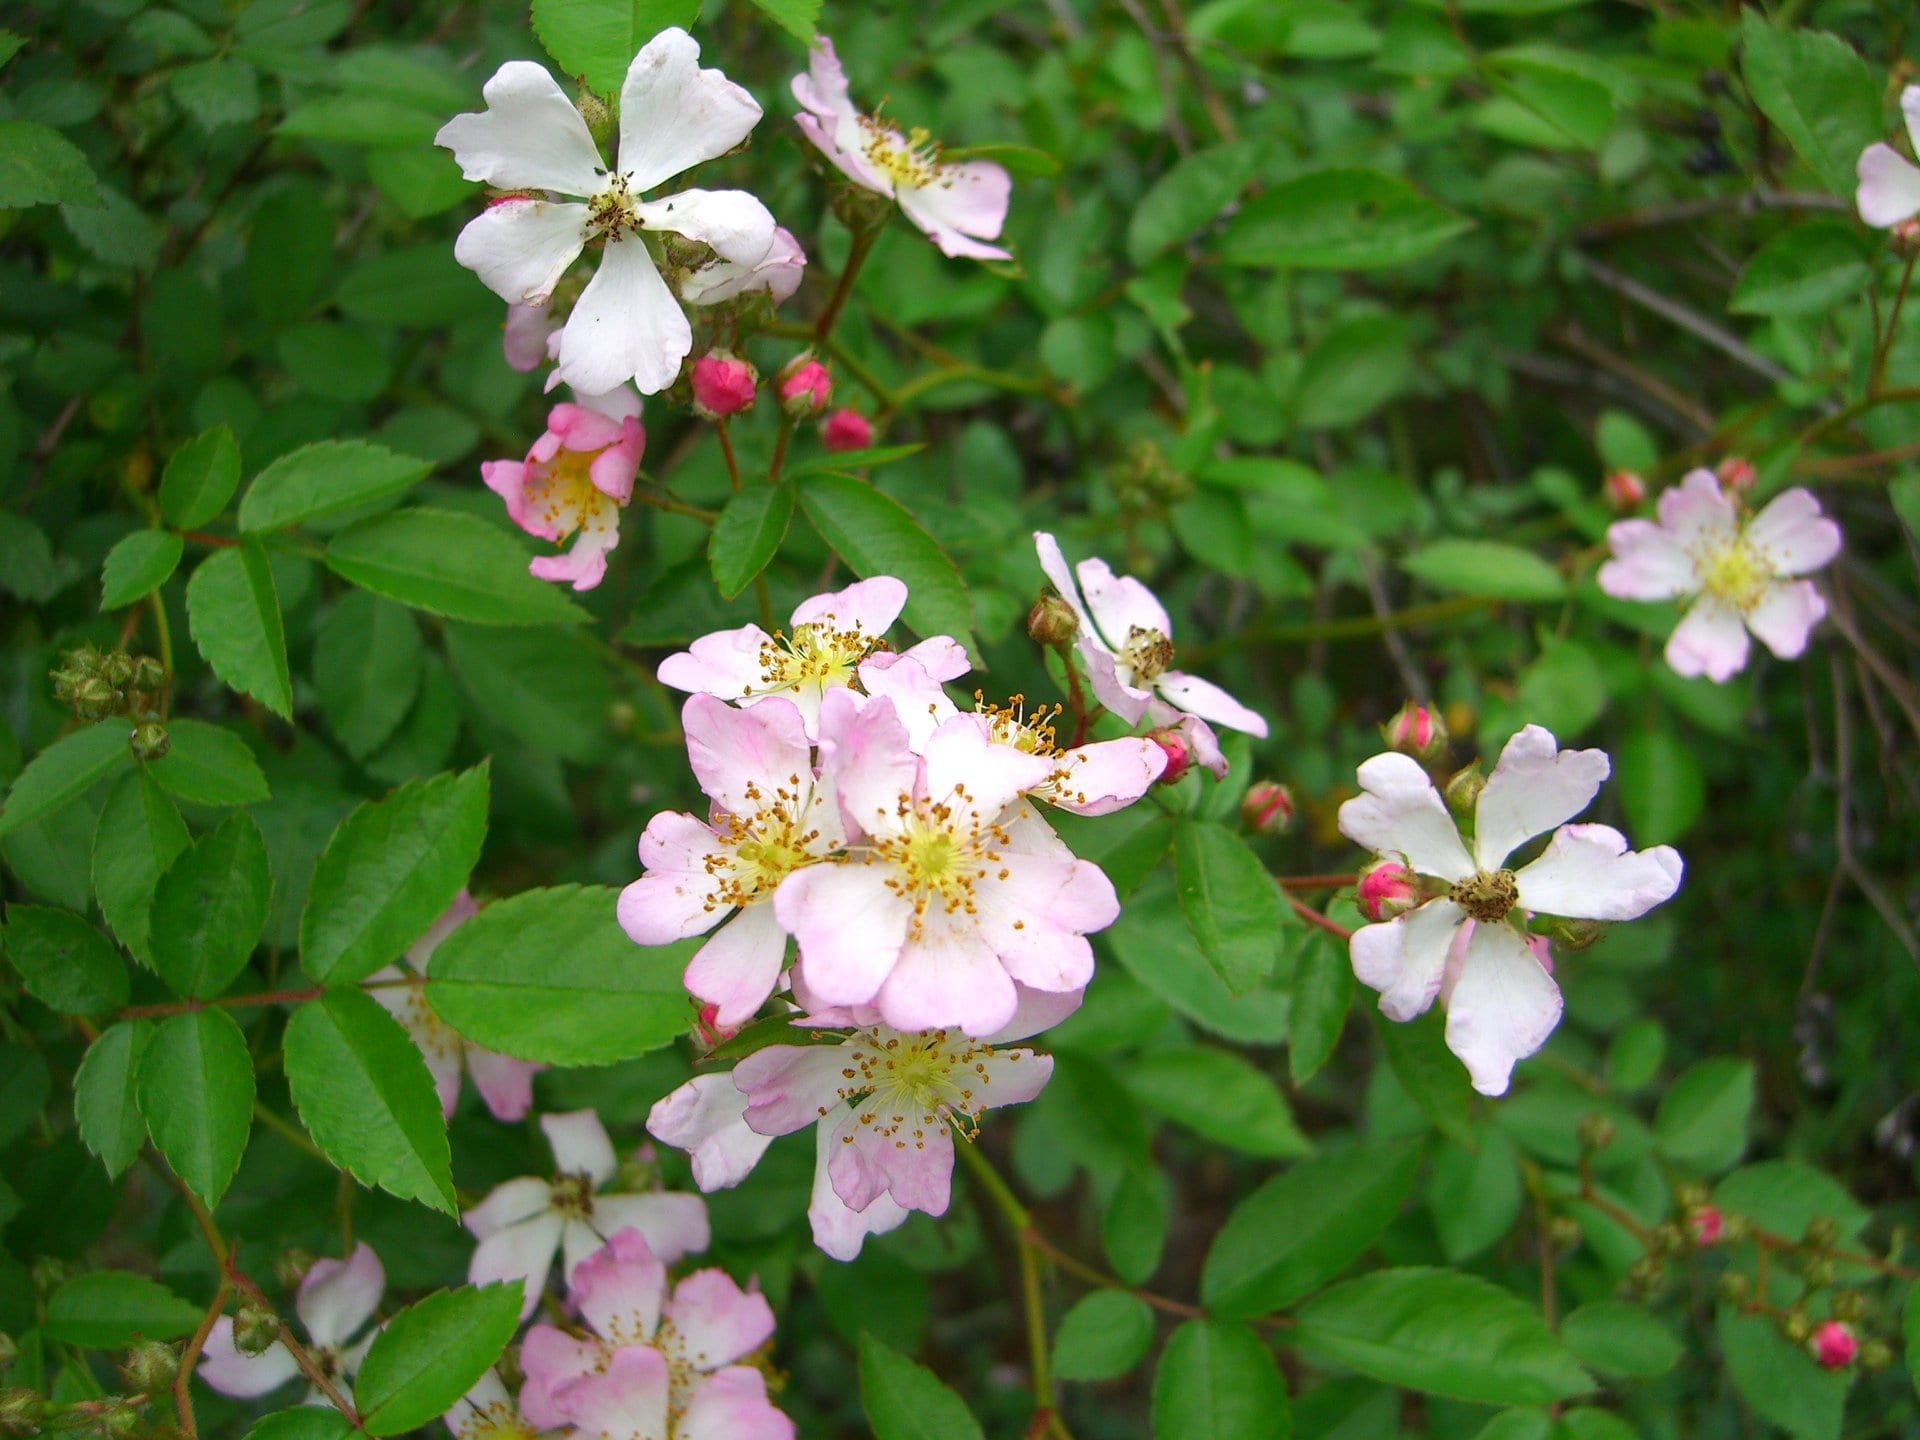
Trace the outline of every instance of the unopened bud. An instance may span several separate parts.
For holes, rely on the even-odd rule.
[[[241,1305],[235,1315],[232,1334],[235,1347],[242,1355],[257,1356],[265,1352],[279,1338],[279,1320],[272,1311],[250,1303]]]
[[[1716,1283],[1716,1291],[1722,1301],[1731,1305],[1743,1304],[1751,1292],[1751,1281],[1744,1273],[1732,1270],[1722,1272]]]
[[[165,726],[155,721],[146,721],[134,727],[129,736],[129,744],[137,758],[146,761],[158,760],[166,755],[170,748],[170,736]]]
[[[113,707],[116,697],[115,686],[103,675],[95,674],[83,680],[75,689],[74,698],[77,704],[105,713]]]
[[[1732,495],[1742,494],[1752,489],[1756,481],[1757,473],[1752,463],[1743,456],[1733,455],[1724,458],[1716,468],[1715,473],[1725,492]]]
[[[822,427],[822,442],[829,452],[855,451],[870,448],[873,438],[872,422],[858,412],[848,408],[841,408],[828,415]]]
[[[1059,596],[1045,595],[1035,602],[1027,618],[1027,633],[1032,640],[1046,648],[1063,648],[1073,641],[1079,630],[1078,616],[1070,604]]]
[[[1380,726],[1380,732],[1385,742],[1391,749],[1427,763],[1437,760],[1445,754],[1449,739],[1448,732],[1437,711],[1428,706],[1408,700],[1394,716]]]
[[[1685,1181],[1676,1186],[1674,1192],[1677,1207],[1684,1212],[1710,1203],[1711,1195],[1707,1187],[1697,1181]]]
[[[1577,1133],[1578,1142],[1583,1149],[1593,1151],[1601,1150],[1611,1145],[1615,1137],[1616,1129],[1614,1122],[1607,1116],[1598,1112],[1588,1112],[1582,1116],[1578,1124]]]
[[[101,674],[115,687],[123,687],[131,681],[135,672],[133,660],[124,652],[116,651],[108,653],[101,668]]]
[[[166,681],[166,671],[158,660],[149,656],[141,656],[135,663],[132,682],[137,688],[152,691],[156,691],[163,687]]]
[[[1175,784],[1186,775],[1192,756],[1185,737],[1177,727],[1163,726],[1149,731],[1147,738],[1160,747],[1166,756],[1167,764],[1157,783],[1165,785]]]
[[[1723,1238],[1725,1227],[1724,1217],[1718,1208],[1710,1204],[1703,1204],[1689,1210],[1686,1215],[1687,1229],[1695,1244],[1702,1246],[1714,1245]]]
[[[1400,861],[1381,858],[1361,872],[1357,886],[1356,903],[1362,914],[1370,921],[1377,923],[1388,921],[1416,907],[1421,901],[1419,881],[1415,873]]]
[[[693,1036],[709,1052],[738,1033],[740,1026],[722,1026],[717,1021],[718,1005],[709,1002],[699,1008],[693,1026]]]
[[[1839,1289],[1833,1291],[1829,1297],[1829,1308],[1832,1318],[1849,1323],[1858,1321],[1864,1313],[1864,1298],[1857,1290]]]
[[[1291,788],[1279,782],[1262,780],[1251,785],[1242,799],[1239,809],[1242,823],[1248,831],[1256,835],[1269,836],[1282,834],[1291,828],[1295,812],[1295,801]]]
[[[1734,1243],[1745,1239],[1750,1232],[1751,1223],[1746,1215],[1731,1213],[1723,1214],[1722,1231],[1722,1240],[1726,1243]]]
[[[825,367],[808,352],[796,357],[780,370],[776,383],[776,390],[783,413],[797,421],[813,419],[825,413],[831,398],[832,388],[831,376]]]
[[[1889,1367],[1894,1361],[1894,1352],[1891,1346],[1883,1340],[1875,1338],[1865,1341],[1860,1345],[1857,1357],[1859,1368],[1869,1373],[1876,1373]]]
[[[1667,1266],[1663,1259],[1655,1255],[1644,1255],[1631,1266],[1628,1273],[1628,1283],[1641,1297],[1650,1298],[1658,1295],[1666,1286],[1668,1278]]]
[[[704,419],[719,420],[747,410],[753,405],[759,377],[751,363],[726,351],[713,351],[693,362],[691,377],[694,411]]]
[[[1447,805],[1456,816],[1469,819],[1474,815],[1478,799],[1486,784],[1485,776],[1481,771],[1479,761],[1459,770],[1447,780],[1443,792]]]
[[[44,1402],[35,1391],[23,1388],[11,1388],[0,1392],[0,1433],[16,1436],[35,1434],[44,1413]]]
[[[1848,1368],[1856,1358],[1859,1348],[1857,1337],[1849,1326],[1838,1321],[1828,1320],[1814,1330],[1809,1348],[1817,1362],[1823,1369],[1840,1370]]]
[[[1780,1315],[1776,1322],[1777,1328],[1782,1337],[1795,1344],[1805,1344],[1813,1332],[1813,1323],[1803,1311],[1791,1310]]]
[[[1606,922],[1584,919],[1574,919],[1563,917],[1552,917],[1547,923],[1547,934],[1566,951],[1577,952],[1590,948],[1604,939],[1608,928]]]
[[[119,1370],[130,1392],[151,1395],[163,1392],[171,1386],[178,1372],[178,1356],[173,1346],[155,1341],[142,1341],[128,1350]]]
[[[302,1246],[292,1246],[280,1252],[274,1259],[273,1268],[276,1281],[283,1289],[294,1290],[300,1285],[315,1262],[316,1257],[312,1251]]]
[[[1808,1285],[1813,1288],[1820,1288],[1831,1284],[1835,1277],[1835,1264],[1830,1258],[1816,1255],[1806,1258],[1800,1268]]]
[[[1604,499],[1610,508],[1619,513],[1630,513],[1638,508],[1645,500],[1647,489],[1644,479],[1636,472],[1625,470],[1617,470],[1606,474],[1602,487]]]
[[[1686,1235],[1679,1225],[1669,1221],[1655,1226],[1651,1234],[1652,1247],[1660,1254],[1677,1254],[1686,1247]]]

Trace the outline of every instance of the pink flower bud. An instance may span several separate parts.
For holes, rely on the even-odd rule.
[[[826,449],[833,452],[855,451],[870,448],[873,437],[872,423],[858,412],[847,408],[841,408],[828,415],[822,427],[822,438]]]
[[[1603,482],[1603,493],[1607,504],[1618,513],[1630,513],[1639,507],[1646,497],[1646,483],[1639,474],[1624,469],[1608,473]]]
[[[1187,773],[1192,757],[1186,738],[1178,727],[1166,726],[1152,729],[1146,737],[1161,748],[1167,758],[1167,764],[1157,783],[1165,785],[1175,784]]]
[[[1722,1237],[1725,1226],[1724,1215],[1714,1205],[1700,1205],[1693,1208],[1686,1216],[1688,1228],[1696,1244],[1703,1246],[1716,1244]]]
[[[1732,455],[1722,460],[1715,472],[1724,490],[1731,495],[1738,495],[1751,490],[1756,480],[1756,470],[1752,463],[1742,456]]]
[[[1890,239],[1895,248],[1904,254],[1909,254],[1920,247],[1920,219],[1910,218],[1894,224],[1889,231]]]
[[[740,1027],[722,1027],[717,1022],[718,1006],[712,1002],[701,1006],[697,1013],[693,1028],[694,1037],[705,1049],[710,1051],[737,1034]]]
[[[1258,781],[1251,785],[1241,801],[1240,814],[1243,825],[1255,835],[1275,835],[1283,833],[1291,827],[1295,811],[1294,797],[1289,787],[1275,781]]]
[[[1357,906],[1368,920],[1377,923],[1389,921],[1417,906],[1421,900],[1418,877],[1400,861],[1381,858],[1361,873],[1357,889]]]
[[[1449,738],[1446,728],[1439,716],[1431,707],[1408,701],[1392,718],[1380,727],[1384,741],[1391,749],[1423,761],[1432,761],[1444,754]]]
[[[1849,1326],[1838,1321],[1828,1320],[1817,1327],[1812,1335],[1809,1348],[1820,1366],[1829,1370],[1844,1370],[1853,1363],[1859,1348],[1858,1340]]]
[[[780,404],[784,413],[794,420],[810,420],[824,413],[828,406],[832,390],[831,378],[826,368],[809,353],[804,353],[790,362],[780,371],[776,386]]]
[[[695,412],[707,420],[719,420],[744,411],[753,405],[759,377],[751,363],[724,351],[714,351],[694,361],[691,378]]]

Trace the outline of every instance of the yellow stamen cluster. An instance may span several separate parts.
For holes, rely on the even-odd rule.
[[[1496,871],[1483,871],[1453,885],[1448,897],[1477,921],[1489,923],[1501,921],[1511,912],[1518,900],[1516,875],[1512,870],[1503,868]]]
[[[459,1440],[534,1440],[538,1432],[523,1419],[510,1401],[498,1398],[481,1406],[467,1400],[472,1413],[459,1422],[456,1431]]]
[[[856,1033],[846,1044],[849,1063],[843,1068],[839,1099],[854,1103],[857,1124],[894,1143],[895,1149],[924,1149],[928,1136],[950,1125],[963,1139],[972,1140],[987,1106],[982,1094],[990,1079],[985,1062],[995,1054],[991,1047],[957,1032],[940,1029],[902,1036],[871,1029]],[[1004,1058],[1017,1062],[1022,1052],[1012,1051]],[[852,1143],[853,1134],[842,1136],[843,1143]],[[825,1118],[829,1107],[820,1107],[819,1113]]]
[[[997,821],[979,816],[964,785],[954,787],[953,802],[917,799],[901,793],[892,817],[881,810],[877,824],[866,827],[874,838],[858,855],[864,864],[885,864],[890,870],[884,881],[886,887],[912,902],[911,934],[918,936],[930,911],[972,915],[976,910],[973,892],[976,879],[993,872],[1002,881],[1010,875],[999,848],[1010,843],[1009,834]]]
[[[1127,640],[1118,648],[1117,658],[1140,685],[1149,685],[1163,674],[1173,660],[1174,648],[1170,637],[1162,631],[1134,626],[1129,629]]]
[[[565,1218],[590,1222],[593,1216],[595,1184],[592,1176],[579,1172],[560,1172],[551,1184],[549,1204],[551,1209]]]
[[[523,491],[530,514],[552,532],[557,540],[564,540],[577,529],[590,524],[603,511],[617,511],[619,503],[592,484],[589,467],[600,452],[563,449],[549,461],[527,465]]]
[[[867,634],[857,623],[847,630],[824,622],[796,626],[791,635],[777,630],[760,648],[758,655],[762,685],[743,689],[742,698],[816,686],[822,690],[853,684],[859,663],[884,646],[884,640]]]
[[[986,718],[989,728],[989,738],[996,744],[1008,745],[1025,753],[1050,758],[1060,753],[1055,723],[1063,712],[1061,705],[1043,706],[1030,713],[1025,710],[1024,695],[1014,694],[1003,707],[986,703],[982,692],[975,691],[975,712]]]
[[[635,210],[628,175],[612,173],[601,191],[587,200],[589,213],[587,232],[589,237],[602,236],[610,240],[618,240],[623,233],[638,233],[645,228]]]
[[[899,127],[875,114],[857,117],[861,133],[860,149],[864,157],[873,168],[887,175],[897,188],[920,189],[932,184],[950,186],[953,182],[951,168],[941,162],[941,146],[925,128],[915,127],[903,134]]]
[[[776,786],[771,797],[752,781],[743,792],[754,808],[749,815],[719,814],[713,822],[720,849],[706,857],[705,868],[715,885],[704,906],[710,912],[743,906],[770,895],[785,876],[814,858],[822,832],[806,822],[813,812],[811,782],[791,773],[784,784]]]
[[[1746,614],[1758,603],[1775,574],[1774,568],[1765,555],[1744,538],[1737,539],[1696,556],[1695,564],[1705,591]]]

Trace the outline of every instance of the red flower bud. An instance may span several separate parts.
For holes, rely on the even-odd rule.
[[[1732,455],[1722,460],[1715,472],[1724,490],[1729,494],[1737,495],[1751,490],[1756,480],[1756,470],[1752,463],[1742,456]]]
[[[1361,873],[1357,889],[1357,906],[1368,920],[1377,923],[1389,921],[1420,904],[1419,878],[1401,862],[1389,859],[1380,859]]]
[[[739,1027],[722,1027],[717,1022],[718,1004],[709,1003],[699,1007],[693,1027],[694,1036],[706,1050],[712,1050],[738,1033]]]
[[[693,362],[691,378],[695,412],[705,419],[718,420],[747,410],[754,402],[759,375],[749,362],[723,351],[714,351]]]
[[[1706,1246],[1716,1244],[1722,1237],[1725,1226],[1723,1214],[1714,1205],[1701,1205],[1693,1208],[1686,1217],[1689,1229],[1696,1244]]]
[[[1146,737],[1160,747],[1167,757],[1167,764],[1157,783],[1168,785],[1176,784],[1186,774],[1192,758],[1190,749],[1185,737],[1177,727],[1166,726],[1152,729]]]
[[[1808,1346],[1820,1366],[1829,1370],[1843,1370],[1853,1363],[1859,1348],[1858,1340],[1849,1326],[1837,1321],[1829,1320],[1819,1325],[1814,1331]]]
[[[789,362],[780,372],[775,386],[783,412],[794,420],[810,420],[824,413],[829,403],[832,391],[831,377],[825,367],[809,353],[804,353]]]
[[[1275,781],[1258,781],[1251,785],[1241,801],[1240,814],[1243,825],[1251,832],[1258,835],[1275,835],[1283,833],[1291,827],[1295,811],[1294,797],[1289,787]]]
[[[856,451],[870,448],[873,437],[872,423],[859,412],[843,407],[829,414],[822,427],[822,437],[826,450],[834,452]]]
[[[1392,718],[1380,727],[1384,742],[1394,750],[1425,762],[1437,759],[1445,752],[1449,739],[1447,730],[1437,712],[1430,707],[1409,700]]]
[[[1629,513],[1637,509],[1645,499],[1647,491],[1645,480],[1638,474],[1624,469],[1608,473],[1603,482],[1604,499],[1612,509],[1620,513]]]

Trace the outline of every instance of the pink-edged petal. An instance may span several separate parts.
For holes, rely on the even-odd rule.
[[[776,226],[772,245],[761,260],[750,264],[718,259],[684,275],[679,283],[680,299],[689,304],[713,305],[764,289],[775,306],[784,303],[798,288],[807,262],[804,251],[788,230]]]
[[[917,789],[921,763],[913,747],[913,735],[890,699],[882,697],[868,699],[838,687],[822,697],[816,726],[822,776],[832,790],[849,834],[892,834],[903,826],[902,807]],[[782,911],[782,923],[792,927]]]
[[[774,695],[749,709],[736,709],[710,694],[696,693],[683,704],[682,719],[690,766],[704,793],[724,810],[743,817],[755,814],[779,787],[798,793],[811,784],[811,746],[800,711],[786,698]]]
[[[832,1127],[822,1124],[816,1129],[816,1166],[808,1213],[815,1244],[832,1259],[847,1262],[857,1257],[867,1235],[889,1232],[902,1224],[911,1212],[882,1193],[862,1211],[853,1211],[836,1194],[829,1173],[833,1136]]]
[[[1684,868],[1680,855],[1668,845],[1633,852],[1621,832],[1602,824],[1562,826],[1541,856],[1516,874],[1520,905],[1536,913],[1567,918],[1618,921],[1635,919],[1677,892]]]
[[[581,1261],[571,1274],[570,1298],[595,1334],[615,1346],[647,1343],[657,1330],[667,1289],[666,1265],[636,1229],[609,1230],[607,1243]]]
[[[837,591],[815,596],[804,601],[792,612],[791,624],[796,627],[805,624],[828,624],[841,630],[859,628],[872,637],[882,636],[897,620],[908,598],[908,587],[894,576],[873,576]]]
[[[759,1370],[744,1366],[733,1366],[716,1372],[697,1383],[687,1407],[676,1423],[674,1440],[796,1440],[794,1421],[773,1406],[767,1395],[765,1378]]]
[[[689,322],[660,274],[643,240],[636,236],[608,242],[597,271],[579,299],[563,331],[557,373],[565,383],[588,394],[609,391],[631,379],[642,394],[658,393],[674,382],[693,341]]]
[[[750,266],[762,263],[772,249],[776,227],[773,217],[762,202],[745,191],[689,189],[658,200],[636,204],[633,208],[638,224],[653,231],[675,233],[706,245],[725,260]]]
[[[831,40],[824,35],[816,37],[808,52],[809,70],[792,78],[790,87],[795,99],[816,116],[831,123],[855,111],[849,95],[849,83]]]
[[[482,88],[487,110],[458,115],[440,128],[434,143],[452,150],[465,178],[505,189],[540,189],[587,197],[602,185],[603,165],[587,125],[572,101],[543,67],[528,61],[511,61],[501,66]]]
[[[1139,800],[1163,774],[1167,763],[1166,753],[1157,743],[1143,737],[1130,737],[1080,746],[1054,757],[1055,768],[1042,795],[1048,803],[1073,813],[1095,817],[1113,813]]]
[[[1559,1023],[1564,1004],[1558,987],[1522,938],[1504,924],[1481,924],[1475,928],[1461,973],[1449,996],[1445,1036],[1449,1048],[1467,1067],[1475,1089],[1486,1095],[1505,1094],[1514,1063],[1538,1050]]]
[[[913,653],[878,652],[859,665],[860,684],[870,697],[889,701],[907,733],[907,747],[914,752],[922,750],[937,728],[959,712],[938,680]],[[902,761],[899,772],[904,776],[907,769]]]
[[[1066,601],[1077,617],[1083,634],[1094,631],[1093,620],[1082,599],[1077,582],[1055,537],[1050,532],[1038,531],[1033,533],[1036,549],[1043,573],[1062,599]],[[1098,637],[1096,632],[1094,638],[1098,644]]]
[[[690,961],[683,976],[686,987],[697,999],[717,1006],[714,1023],[724,1029],[733,1029],[753,1018],[777,986],[785,956],[787,936],[778,923],[770,902],[747,905],[726,922]]]
[[[1693,557],[1659,525],[1646,519],[1629,519],[1616,522],[1608,528],[1607,539],[1613,557],[1601,566],[1596,578],[1601,591],[1616,598],[1647,601],[1665,600],[1696,592],[1701,587]]]
[[[1127,724],[1135,724],[1157,699],[1152,692],[1132,684],[1130,671],[1123,673],[1121,665],[1114,653],[1092,632],[1083,630],[1075,642],[1087,670],[1089,683],[1098,701]]]
[[[1561,750],[1554,736],[1541,726],[1529,724],[1511,738],[1503,749],[1476,804],[1474,853],[1482,870],[1495,870],[1528,839],[1554,829],[1586,809],[1610,773],[1610,759],[1601,750]]]
[[[529,466],[519,460],[482,461],[480,468],[483,484],[504,500],[510,520],[524,531],[544,540],[557,541],[560,537],[560,531],[547,522],[540,508],[530,504],[527,493],[528,484],[535,478]]]
[[[1117,649],[1125,645],[1133,631],[1155,632],[1170,639],[1173,627],[1167,613],[1151,590],[1133,576],[1116,576],[1104,560],[1096,557],[1081,562],[1076,568],[1078,579],[1094,624],[1109,648]]]
[[[469,1044],[465,1051],[467,1069],[484,1104],[493,1118],[506,1124],[524,1119],[532,1106],[532,1077],[546,1068],[543,1064],[524,1061]]]
[[[1038,991],[1059,992],[1082,989],[1092,976],[1093,956],[1084,935],[1107,927],[1119,916],[1119,903],[1112,884],[1098,866],[1089,861],[1025,856],[995,872],[976,877],[973,917],[981,935],[1014,979]]]
[[[623,507],[630,501],[634,482],[644,450],[644,433],[635,418],[622,419],[620,438],[593,458],[589,465],[589,479],[596,489]],[[595,414],[602,413],[589,407],[581,407]]]
[[[1723,683],[1745,667],[1751,646],[1742,613],[1716,596],[1704,595],[1692,605],[1668,639],[1663,655],[1675,673],[1688,677],[1703,675],[1717,683]]]
[[[1167,671],[1156,680],[1152,687],[1156,693],[1180,709],[1219,725],[1263,738],[1270,732],[1266,720],[1213,683],[1180,671]]]
[[[761,108],[745,90],[716,69],[699,68],[700,47],[683,29],[672,27],[660,32],[634,56],[621,88],[619,164],[635,193],[646,192],[697,164],[724,155],[746,139],[762,115]]]
[[[1012,184],[1005,169],[988,161],[974,161],[941,166],[933,183],[923,186],[898,185],[895,193],[900,209],[951,258],[1012,259],[1010,251],[985,242],[998,236],[1004,224]]]
[[[507,317],[503,324],[503,354],[511,369],[524,373],[538,368],[548,357],[548,341],[557,328],[546,308],[513,301],[509,306]]]
[[[1001,1030],[985,1038],[987,1044],[999,1046],[1040,1033],[1062,1022],[1078,1009],[1084,997],[1084,991],[1053,993],[1038,991],[1016,984],[1017,1001],[1014,1016]],[[1051,1059],[1047,1058],[1047,1068],[1051,1072]]]
[[[769,1046],[741,1059],[733,1071],[733,1084],[746,1095],[745,1121],[756,1133],[768,1137],[790,1133],[818,1122],[841,1103],[846,1061],[841,1045]]]
[[[522,1320],[531,1315],[542,1297],[555,1254],[561,1242],[564,1223],[559,1215],[549,1211],[491,1233],[480,1241],[469,1261],[468,1283],[480,1285],[519,1280],[523,1285]]]
[[[844,1005],[871,1003],[897,961],[913,914],[913,903],[886,885],[886,870],[855,862],[814,865],[788,874],[774,894],[773,907],[778,924],[799,942],[797,966],[804,967],[809,985],[827,1004]]]
[[[1350,954],[1356,977],[1381,994],[1380,1009],[1389,1019],[1400,1022],[1410,1021],[1426,1010],[1440,992],[1446,970],[1448,951],[1458,927],[1467,919],[1465,912],[1448,900],[1436,898],[1387,923],[1366,925],[1355,931],[1350,942]]]
[[[679,1192],[655,1192],[646,1194],[597,1196],[594,1203],[595,1222],[604,1234],[623,1228],[634,1228],[644,1237],[651,1251],[670,1265],[686,1255],[704,1251],[710,1243],[710,1224],[706,1205],[699,1195]]]
[[[696,1371],[711,1371],[728,1364],[755,1349],[773,1334],[776,1317],[763,1294],[745,1291],[723,1270],[711,1268],[697,1271],[680,1280],[664,1310],[676,1330],[686,1357]]]
[[[705,823],[686,813],[663,812],[654,816],[643,831],[638,850],[647,872],[623,888],[617,904],[617,918],[629,937],[638,945],[661,945],[706,932],[730,913],[730,907],[717,901],[718,877],[706,867],[710,863],[726,866],[728,852]]]
[[[690,1152],[694,1181],[703,1192],[736,1186],[748,1175],[764,1154],[772,1138],[755,1132],[744,1121],[747,1097],[736,1084],[732,1073],[698,1075],[656,1103],[649,1114],[647,1129],[657,1140]]]
[[[1826,616],[1826,602],[1813,581],[1795,580],[1768,585],[1745,618],[1746,627],[1776,656],[1783,659],[1796,658],[1804,652],[1812,628]]]
[[[1002,1030],[1012,1019],[1018,998],[1007,969],[979,928],[930,907],[916,934],[910,934],[874,1000],[888,1026],[904,1031],[957,1027],[972,1036],[984,1036]],[[818,987],[818,975],[810,971],[809,980]]]
[[[930,802],[951,807],[956,814],[970,814],[990,822],[1027,791],[1044,784],[1053,771],[1050,759],[991,742],[975,715],[960,715],[943,723],[928,740],[922,752],[925,760],[925,793]]]
[[[926,639],[900,653],[900,658],[910,660],[924,668],[936,681],[951,681],[967,674],[972,667],[972,662],[963,644],[949,636],[937,635]]]
[[[905,1114],[874,1111],[874,1123],[862,1124],[859,1115],[851,1111],[838,1129],[829,1165],[830,1179],[839,1198],[856,1210],[865,1210],[883,1194],[904,1207],[937,1217],[945,1214],[950,1202],[954,1157],[952,1133],[947,1124],[931,1111]]]
[[[539,1431],[561,1428],[567,1420],[555,1402],[555,1392],[574,1380],[591,1372],[606,1359],[605,1348],[594,1341],[576,1338],[544,1323],[530,1328],[520,1346],[519,1359],[525,1380],[517,1399],[522,1416]]]
[[[1858,184],[1855,203],[1863,222],[1878,228],[1890,228],[1920,213],[1920,169],[1887,144],[1875,143],[1866,148],[1859,157],[1856,169]]]
[[[1779,577],[1805,575],[1830,563],[1839,553],[1843,542],[1839,525],[1824,516],[1818,501],[1807,489],[1797,487],[1777,494],[1750,522],[1745,537],[1769,571]]]
[[[615,1351],[603,1368],[566,1382],[553,1390],[554,1408],[575,1427],[575,1435],[611,1440],[670,1440],[668,1411],[670,1387],[667,1359],[651,1346],[631,1346]]]
[[[455,241],[455,259],[473,272],[488,288],[511,304],[544,307],[561,277],[583,249],[588,212],[585,205],[515,197],[495,203],[468,222]]]
[[[313,1342],[320,1347],[338,1349],[360,1331],[372,1317],[384,1293],[385,1271],[373,1249],[362,1241],[345,1261],[328,1258],[315,1261],[302,1280],[295,1298],[295,1310]]]
[[[595,588],[605,576],[607,553],[617,546],[619,506],[610,499],[601,498],[588,505],[578,517],[578,530],[572,545],[566,553],[558,556],[537,556],[529,561],[528,572],[540,580],[570,584],[577,592]]]
[[[1147,712],[1154,726],[1173,728],[1187,749],[1190,762],[1207,770],[1217,779],[1224,779],[1228,769],[1228,763],[1212,728],[1200,717],[1177,710],[1156,697],[1148,706]]]
[[[715,632],[693,641],[688,650],[670,655],[661,661],[655,674],[663,684],[679,690],[713,695],[728,700],[742,699],[764,684],[764,669],[760,658],[763,648],[773,643],[771,637],[756,624],[732,630]]]
[[[1670,487],[1659,496],[1657,510],[1660,525],[1677,545],[1690,551],[1712,551],[1731,543],[1738,530],[1738,512],[1713,472],[1698,467],[1685,475],[1679,485]]]
[[[1378,855],[1402,857],[1416,871],[1454,883],[1475,874],[1475,865],[1444,802],[1423,768],[1409,756],[1389,752],[1372,757],[1358,766],[1357,775],[1363,794],[1340,805],[1337,828],[1349,839]]]
[[[545,1180],[534,1177],[518,1177],[495,1187],[482,1202],[463,1211],[462,1222],[476,1239],[484,1240],[502,1230],[547,1212],[551,1203],[551,1185]]]
[[[251,1356],[240,1353],[233,1340],[234,1323],[231,1317],[221,1315],[208,1333],[195,1373],[207,1384],[220,1393],[237,1398],[255,1398],[280,1387],[301,1372],[291,1353],[277,1340],[259,1354]]]
[[[1038,1096],[1052,1077],[1054,1065],[1053,1057],[1024,1049],[997,1050],[982,1058],[978,1075],[979,1086],[975,1098],[977,1103],[988,1109],[1029,1102]]]
[[[592,1109],[544,1115],[539,1122],[552,1150],[556,1174],[583,1174],[591,1178],[595,1188],[606,1185],[617,1169],[617,1160],[610,1140],[604,1127]]]

